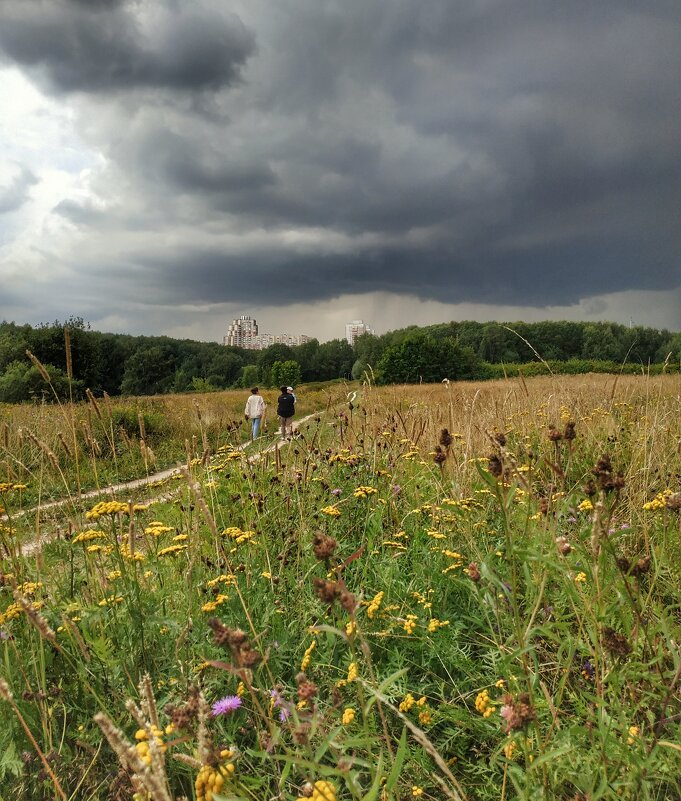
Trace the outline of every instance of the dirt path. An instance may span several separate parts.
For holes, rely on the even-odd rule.
[[[128,490],[138,489],[180,474],[181,467],[173,467],[151,474],[146,477],[116,484],[83,493],[78,497],[66,498],[49,502],[27,509],[22,510],[13,515],[13,519],[45,510],[59,508],[78,501],[109,495],[115,495]],[[52,531],[41,535],[21,546],[21,554],[29,557],[57,536],[59,532]],[[289,440],[281,438],[275,440],[262,450],[248,457],[249,461],[256,462],[265,454],[283,447]],[[324,412],[314,412],[292,423],[292,431],[296,430],[303,424],[314,417],[321,416]],[[147,499],[147,502],[156,502],[170,500],[175,492],[171,492]],[[251,442],[249,441],[238,446],[237,450],[243,451]],[[2,515],[0,521],[7,520],[7,515]]]

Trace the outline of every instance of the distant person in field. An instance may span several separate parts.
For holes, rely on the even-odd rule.
[[[293,395],[288,392],[287,386],[280,387],[281,394],[278,399],[277,413],[280,425],[282,438],[290,435],[292,429],[291,422],[295,412],[295,399]]]
[[[253,387],[246,403],[244,412],[246,420],[250,420],[252,427],[252,440],[254,440],[259,436],[261,424],[265,414],[266,405],[263,398],[259,393],[258,387]]]

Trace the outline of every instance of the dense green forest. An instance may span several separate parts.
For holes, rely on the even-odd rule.
[[[353,347],[341,339],[320,343],[316,339],[295,348],[277,344],[259,352],[225,346],[216,343],[158,337],[104,333],[92,330],[80,317],[35,327],[0,322],[0,402],[17,402],[43,396],[47,388],[42,373],[26,354],[29,350],[48,372],[55,393],[62,397],[79,396],[88,388],[98,395],[139,395],[245,387],[255,384],[268,385],[359,378],[366,374],[377,383],[407,383],[488,378],[545,371],[576,372],[650,369],[650,365],[678,370],[681,353],[681,333],[607,323],[546,322],[501,324],[465,321],[396,330],[380,336],[362,335]],[[66,330],[72,357],[67,365]]]

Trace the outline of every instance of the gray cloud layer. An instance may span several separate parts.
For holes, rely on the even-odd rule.
[[[238,0],[226,15],[220,2],[111,2],[8,0],[0,13],[0,47],[6,59],[22,68],[57,96],[77,92],[83,137],[107,159],[92,186],[102,203],[64,198],[53,213],[75,226],[83,245],[73,261],[77,284],[125,302],[147,291],[150,303],[291,303],[384,289],[436,300],[531,306],[563,305],[613,291],[674,288],[681,285],[680,257],[681,143],[681,6],[676,2],[489,0],[454,3],[449,0],[291,0],[285,4]]]
[[[215,89],[233,82],[254,46],[253,36],[235,15],[196,7],[189,3],[175,7],[161,7],[147,23],[146,28],[139,16],[140,4],[122,0],[96,0],[23,0],[4,5],[0,30],[0,47],[9,59],[26,68],[56,92],[82,92],[131,91],[138,87],[157,87],[180,91]]]

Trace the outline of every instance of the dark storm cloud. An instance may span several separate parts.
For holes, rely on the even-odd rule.
[[[206,10],[191,5],[158,7],[154,19],[143,25],[139,17],[141,4],[130,2],[87,2],[81,0],[9,0],[0,7],[0,49],[6,58],[27,69],[57,92],[99,92],[132,90],[137,87],[174,89],[180,91],[215,89],[233,83],[254,47],[254,38],[236,15]]]
[[[92,235],[88,269],[94,283],[112,280],[125,299],[149,298],[149,303],[210,303],[277,304],[383,290],[443,301],[544,306],[572,304],[586,297],[626,290],[675,288],[681,285],[681,235],[677,217],[681,199],[681,93],[677,90],[681,64],[681,7],[677,1],[577,0],[567,3],[538,0],[428,0],[344,0],[234,1],[235,16],[219,14],[219,0],[85,4],[85,0],[63,0],[58,4],[25,0],[3,6],[0,45],[13,61],[47,78],[55,91],[84,90],[83,126],[108,163],[92,182],[102,205],[63,200],[54,211]],[[168,90],[137,108],[126,90],[151,86]],[[160,9],[161,26],[142,21],[143,12]],[[97,266],[97,252],[119,255],[119,261]],[[196,94],[207,87],[230,90]]]
[[[34,174],[26,167],[22,165],[15,165],[9,171],[7,178],[3,182],[0,178],[0,214],[11,212],[16,210],[21,207],[28,198],[28,194],[30,187],[36,184],[38,180]]]

